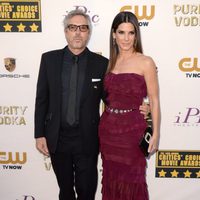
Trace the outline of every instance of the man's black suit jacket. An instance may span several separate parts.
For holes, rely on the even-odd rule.
[[[36,98],[35,107],[35,138],[45,137],[47,141],[48,148],[51,153],[55,152],[56,149],[61,121],[61,74],[62,70],[63,58],[65,47],[64,49],[56,50],[45,53],[42,55],[39,73],[38,77]],[[99,111],[99,107],[100,101],[102,97],[103,91],[103,81],[106,70],[107,69],[108,61],[105,57],[89,51],[88,60],[83,88],[80,107],[80,125],[81,135],[83,143],[83,149],[86,154],[98,153],[99,148],[98,145],[98,125],[100,117]]]

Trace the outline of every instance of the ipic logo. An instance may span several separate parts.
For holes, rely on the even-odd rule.
[[[21,153],[21,157],[19,152],[0,152],[0,164],[25,164],[27,160],[27,154],[25,152]]]
[[[137,6],[126,5],[122,7],[121,6],[120,12],[123,11],[129,11],[134,13],[138,19],[139,21],[144,20],[148,20],[148,21],[153,19],[155,15],[155,5],[147,6],[145,5],[141,6],[135,5]],[[139,22],[139,25],[142,26],[148,26],[149,24],[149,22]]]
[[[80,9],[81,10],[85,13],[89,15],[93,24],[95,25],[96,23],[97,25],[100,19],[99,15],[97,14],[93,14],[87,7],[79,5],[73,6],[75,7],[75,11],[76,10]]]
[[[196,57],[193,58],[187,57],[183,58],[179,61],[179,68],[182,72],[186,72],[186,77],[189,78],[200,78],[200,67],[198,67],[199,63],[198,65],[198,58]]]
[[[199,126],[200,124],[200,109],[195,107],[189,107],[183,112],[179,112],[177,116],[175,116],[176,120],[175,118],[174,125],[181,126]]]

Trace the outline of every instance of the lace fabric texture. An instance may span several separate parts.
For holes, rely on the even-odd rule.
[[[128,73],[118,74],[108,73],[104,80],[104,87],[107,93],[107,97],[106,101],[108,107],[126,110],[127,109],[133,109],[133,111],[126,113],[112,113],[105,110],[101,117],[99,128],[100,148],[103,166],[102,191],[103,200],[148,200],[148,193],[146,181],[146,160],[139,147],[139,142],[147,125],[143,115],[139,112],[139,107],[142,103],[143,99],[147,94],[146,84],[143,76],[133,73]]]

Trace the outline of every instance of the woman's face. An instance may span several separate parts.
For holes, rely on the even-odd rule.
[[[119,51],[134,51],[134,42],[136,38],[135,32],[135,28],[134,27],[131,23],[127,22],[128,23],[121,23],[118,27],[115,33],[113,33],[113,38],[116,39],[116,44],[118,45]]]

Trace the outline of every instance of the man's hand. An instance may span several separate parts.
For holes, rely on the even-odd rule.
[[[46,138],[44,137],[39,137],[41,138],[36,138],[36,147],[39,152],[46,156],[49,156],[49,153],[47,145]]]
[[[150,114],[150,108],[149,104],[148,104],[144,102],[143,102],[141,106],[139,107],[140,113],[144,115],[144,119],[147,119],[148,117],[149,112]]]

